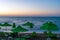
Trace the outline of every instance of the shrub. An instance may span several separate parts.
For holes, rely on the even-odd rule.
[[[35,33],[34,31],[32,34],[32,37],[36,37],[37,35],[36,31]]]
[[[16,28],[16,24],[14,22],[13,24],[13,28]]]

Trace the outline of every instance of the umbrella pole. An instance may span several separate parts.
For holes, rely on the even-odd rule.
[[[51,40],[51,38],[49,37],[51,37],[50,33],[51,35],[51,31],[49,29],[47,32],[47,40]]]
[[[18,36],[19,39],[20,37],[20,33],[17,32]]]

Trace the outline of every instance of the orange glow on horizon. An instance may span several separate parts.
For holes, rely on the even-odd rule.
[[[42,13],[44,12],[6,12],[4,13],[0,13],[0,16],[36,16],[41,15],[39,16],[50,15],[52,14],[49,14],[49,11],[48,13],[46,12]]]
[[[45,10],[41,11],[42,10],[38,11],[39,10],[35,11],[37,10],[31,11],[27,10],[29,11],[25,10],[6,10],[4,11],[0,11],[0,16],[36,16],[41,15],[39,16],[51,15],[52,13],[52,15],[58,12],[54,10],[53,12],[53,10],[49,11],[43,11]]]

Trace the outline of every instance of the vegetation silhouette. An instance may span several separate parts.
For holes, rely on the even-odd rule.
[[[31,36],[34,37],[38,36],[37,35],[37,33],[36,32],[32,32]]]
[[[12,27],[15,28],[16,28],[16,24],[14,22]]]

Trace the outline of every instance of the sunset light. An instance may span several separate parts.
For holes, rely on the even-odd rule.
[[[46,1],[40,0],[34,0],[36,1],[32,0],[0,0],[0,16],[9,16],[7,15],[12,16],[51,16],[51,14],[54,16],[59,16],[60,14],[60,10],[59,12],[60,8],[59,5],[60,7],[59,3],[59,0],[58,1],[56,0],[49,0],[51,1],[47,0]],[[41,4],[42,4],[42,5],[41,6]]]

